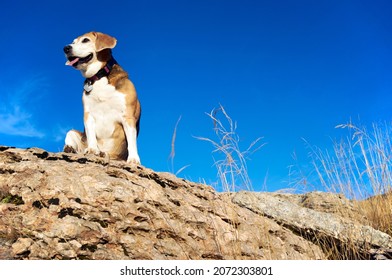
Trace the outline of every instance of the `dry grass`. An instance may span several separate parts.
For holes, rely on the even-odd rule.
[[[389,193],[375,196],[365,200],[359,202],[358,204],[360,208],[368,220],[374,228],[384,232],[392,236],[392,194],[390,191]]]
[[[174,129],[171,142],[171,151],[169,157],[170,162],[171,166],[171,172],[177,176],[177,175],[190,166],[191,165],[186,165],[175,171],[174,167],[175,151],[175,143],[177,135],[177,132],[178,126],[182,118],[182,116],[180,116],[177,121],[175,126]]]
[[[340,125],[336,128],[347,130],[349,136],[338,142],[334,142],[331,150],[322,151],[321,149],[309,146],[311,151],[310,156],[313,168],[313,172],[308,175],[303,177],[297,184],[298,187],[305,189],[322,189],[330,192],[341,193],[352,200],[356,206],[359,213],[363,216],[361,222],[366,223],[375,228],[391,235],[392,233],[392,161],[392,126],[385,124],[374,124],[370,130],[364,127],[356,126],[349,122],[348,124]],[[334,259],[339,259],[356,258],[355,248],[351,250],[334,250],[330,256]],[[341,245],[333,244],[331,248],[337,248]],[[345,251],[348,255],[343,255]]]
[[[226,111],[223,106],[220,105],[217,109],[213,109],[210,113],[207,114],[213,122],[213,128],[216,136],[216,140],[204,137],[196,137],[197,139],[211,143],[214,148],[213,152],[214,164],[217,169],[219,181],[218,185],[223,190],[227,192],[234,192],[240,190],[253,190],[251,179],[248,174],[247,162],[249,156],[261,148],[265,144],[261,143],[262,137],[258,138],[249,145],[247,149],[242,150],[240,146],[240,138],[237,132],[237,124],[231,118]]]
[[[391,162],[392,158],[392,128],[386,124],[382,125],[373,125],[371,132],[365,128],[361,128],[350,123],[337,126],[339,128],[348,130],[349,136],[339,142],[333,142],[333,150],[322,151],[321,149],[309,146],[311,150],[310,155],[312,165],[317,176],[312,178],[307,178],[307,183],[312,182],[318,189],[322,188],[329,191],[345,194],[348,198],[363,199],[372,196],[386,193],[391,190],[392,182]]]

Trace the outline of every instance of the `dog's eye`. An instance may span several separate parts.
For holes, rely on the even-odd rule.
[[[90,41],[90,39],[86,38],[85,37],[82,41],[82,43],[86,43]]]

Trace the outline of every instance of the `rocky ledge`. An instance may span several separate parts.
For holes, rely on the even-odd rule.
[[[324,193],[310,193],[302,195],[246,192],[230,193],[219,193],[209,186],[186,181],[168,173],[162,173],[140,166],[117,161],[108,161],[100,157],[61,153],[52,153],[36,148],[22,149],[0,146],[0,259],[331,259],[335,258],[354,259],[389,259],[392,254],[392,237],[367,225],[366,220],[351,201],[338,194]]]

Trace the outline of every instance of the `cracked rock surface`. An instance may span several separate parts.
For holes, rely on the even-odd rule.
[[[289,200],[270,195],[253,197],[254,193],[223,194],[206,185],[194,183],[178,178],[171,174],[157,172],[141,166],[90,156],[62,153],[52,153],[36,148],[26,150],[0,146],[0,259],[327,259],[326,251],[315,240],[316,230],[312,231],[313,236],[306,235],[298,226],[307,221],[292,221],[286,217],[275,216],[263,209],[262,202],[269,199],[277,208],[282,206],[274,200],[285,201],[297,209],[308,209],[296,203],[296,198]],[[389,251],[390,237],[383,234],[379,242],[385,243],[376,245],[364,238],[370,249]],[[345,224],[347,219],[331,213],[322,214],[336,216],[335,220]],[[320,213],[318,208],[309,214]],[[373,238],[377,231],[370,229]],[[324,235],[329,235],[328,231],[320,231]],[[335,238],[345,238],[337,234]]]

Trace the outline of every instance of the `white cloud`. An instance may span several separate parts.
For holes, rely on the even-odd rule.
[[[36,128],[34,116],[31,109],[32,104],[29,104],[28,100],[31,100],[32,96],[37,99],[37,93],[39,89],[41,94],[42,92],[40,87],[43,83],[43,77],[38,77],[26,80],[19,84],[17,83],[17,87],[11,89],[2,87],[2,97],[0,101],[0,134],[14,136],[18,136],[36,138],[41,138],[46,135],[40,130]]]
[[[44,133],[37,130],[31,122],[32,117],[29,113],[21,111],[19,107],[14,107],[6,112],[0,112],[0,133],[3,134],[15,136],[36,137],[40,138],[44,137]]]

